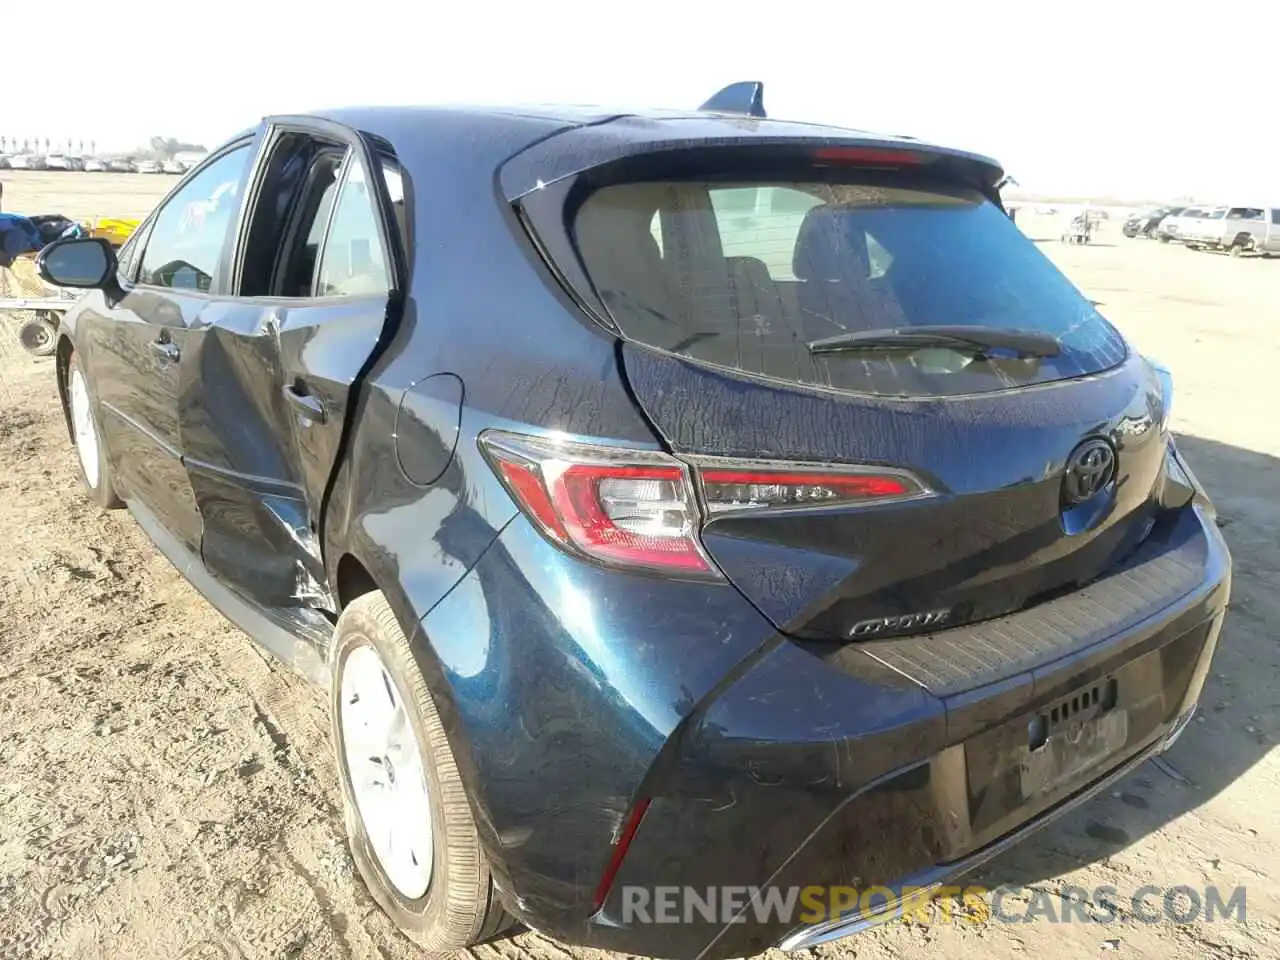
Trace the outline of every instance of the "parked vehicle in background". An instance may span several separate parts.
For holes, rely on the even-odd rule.
[[[1234,255],[1256,252],[1270,253],[1273,248],[1277,226],[1275,220],[1280,211],[1275,208],[1261,206],[1237,206],[1217,208],[1190,228],[1184,241],[1190,249],[1226,250]]]
[[[133,161],[125,158],[117,158],[109,161],[108,168],[111,172],[130,173],[138,172]]]
[[[180,175],[186,172],[187,167],[182,161],[175,159],[168,159],[162,165],[162,171],[166,174]]]
[[[60,154],[52,154],[45,158],[46,169],[52,171],[70,171],[74,169],[74,165],[70,158]]]
[[[1142,237],[1151,238],[1162,220],[1170,216],[1176,216],[1182,213],[1185,207],[1181,206],[1162,206],[1145,209],[1136,213],[1127,218],[1122,228],[1123,235],[1129,238]]]
[[[9,154],[0,153],[0,169],[11,169]]]
[[[139,159],[134,162],[134,172],[145,174],[158,174],[163,172],[161,164],[157,161],[150,159]]]
[[[1201,215],[1187,221],[1180,226],[1179,236],[1183,244],[1195,248],[1205,245],[1221,233],[1222,225],[1229,209],[1225,204],[1204,209]]]
[[[39,255],[44,278],[89,291],[64,320],[52,369],[87,496],[105,509],[125,500],[145,533],[222,613],[328,690],[334,753],[354,861],[374,899],[430,956],[453,953],[518,921],[551,937],[644,956],[717,960],[821,944],[870,925],[900,891],[950,883],[1167,749],[1191,719],[1216,647],[1230,588],[1230,558],[1210,504],[1170,433],[1171,375],[1141,355],[1000,210],[995,160],[910,139],[764,118],[758,84],[743,84],[685,113],[556,107],[354,109],[269,119],[227,143],[180,182],[117,254],[100,239],[59,241]],[[640,922],[633,893],[753,889],[767,905],[802,886],[856,883],[886,895],[824,914],[676,907],[681,923]]]
[[[1280,256],[1280,203],[1274,203],[1268,209],[1268,213],[1265,232],[1261,240],[1255,240],[1254,250],[1267,257]]]
[[[1184,231],[1202,217],[1208,213],[1208,208],[1193,206],[1184,208],[1181,212],[1164,217],[1159,223],[1154,232],[1157,239],[1162,242],[1180,241]]]
[[[46,169],[45,157],[29,153],[13,155],[10,159],[10,168],[17,170],[42,170]]]
[[[172,159],[182,164],[185,172],[203,163],[208,156],[208,151],[179,151],[174,155]]]
[[[84,160],[84,170],[87,172],[105,172],[108,168],[107,163],[100,159],[91,157]]]

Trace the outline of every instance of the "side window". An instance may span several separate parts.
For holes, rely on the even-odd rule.
[[[138,251],[141,244],[140,238],[149,226],[144,223],[137,228],[117,251],[118,274],[126,280],[131,280],[133,276],[133,270]]]
[[[380,163],[403,253],[406,258],[412,257],[412,234],[408,220],[408,211],[403,173],[397,161],[389,157],[380,157]]]
[[[1280,225],[1280,208],[1273,208],[1271,211],[1271,222],[1276,225]]]
[[[352,156],[345,180],[341,186],[318,268],[315,291],[318,296],[330,297],[379,294],[386,294],[390,287],[390,275],[378,228],[373,192],[369,188],[366,171],[358,159]]]
[[[156,216],[142,256],[138,282],[154,286],[208,292],[218,268],[228,229],[237,214],[239,203],[238,192],[243,173],[250,157],[248,144],[236,148],[214,160],[170,198]]]
[[[764,262],[773,280],[794,280],[793,259],[800,227],[808,211],[821,202],[818,197],[804,191],[773,186],[716,188],[710,191],[711,204],[715,214],[725,257],[750,257]]]
[[[270,288],[272,295],[294,298],[311,297],[320,252],[336,199],[344,152],[335,148],[326,148],[313,159],[302,187],[298,207],[286,232],[285,253],[281,258]]]

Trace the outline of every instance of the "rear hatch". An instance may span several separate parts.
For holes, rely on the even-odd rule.
[[[1151,499],[1166,453],[1160,386],[1146,363],[994,204],[980,172],[935,164],[929,151],[856,148],[769,159],[725,149],[663,176],[632,163],[615,178],[596,172],[589,190],[567,192],[563,222],[583,276],[580,297],[598,305],[621,333],[620,357],[635,398],[671,451],[717,474],[703,473],[705,548],[726,576],[781,629],[796,637],[820,640],[869,639],[939,629],[1020,609],[1089,582],[1131,551],[1151,528]],[[902,344],[893,338],[928,325],[1034,335],[1057,343],[1054,356],[947,341]],[[888,478],[868,497],[833,495],[827,475]],[[883,344],[840,347],[869,331],[896,331]],[[530,222],[547,253],[550,227]]]

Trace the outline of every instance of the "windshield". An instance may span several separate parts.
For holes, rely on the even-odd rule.
[[[846,170],[839,180],[693,181],[624,184],[602,188],[587,198],[573,222],[575,239],[591,281],[625,336],[647,345],[709,363],[794,382],[881,395],[956,395],[1073,377],[1108,369],[1128,355],[1122,338],[998,208],[975,189],[869,173],[852,179]],[[928,346],[904,356],[902,351],[812,354],[808,343],[851,332],[938,324],[981,326],[1049,334],[1060,342],[1058,356],[1031,358],[985,357],[959,347]]]

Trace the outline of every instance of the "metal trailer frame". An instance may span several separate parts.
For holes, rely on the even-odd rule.
[[[56,350],[56,336],[62,317],[76,302],[78,295],[70,291],[42,295],[0,296],[0,315],[16,313],[21,324],[18,335],[24,349],[33,356],[49,356]],[[0,269],[0,281],[12,272]],[[9,286],[6,282],[0,286]]]

